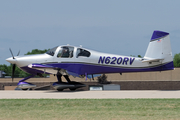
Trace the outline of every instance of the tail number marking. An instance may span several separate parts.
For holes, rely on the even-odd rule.
[[[103,56],[105,57],[100,56],[98,63],[101,64],[116,64],[121,65],[119,64],[126,65],[132,65],[135,59],[136,58],[123,57],[125,58],[121,57],[117,58],[118,57],[107,57]]]

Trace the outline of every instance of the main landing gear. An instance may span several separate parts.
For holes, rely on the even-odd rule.
[[[58,82],[53,83],[53,87],[57,90],[59,91],[63,91],[63,89],[67,89],[68,87],[71,91],[75,91],[78,87],[79,88],[87,86],[83,84],[78,82],[70,81],[69,77],[67,76],[69,75],[63,75],[64,77],[67,81],[68,82],[62,82],[62,78],[61,80],[62,75],[58,74],[60,75],[57,75]]]
[[[57,75],[58,82],[53,83],[53,87],[57,90],[59,91],[63,91],[63,90],[68,88],[72,91],[74,91],[78,88],[84,87],[87,86],[81,83],[77,82],[75,82],[70,80],[68,75],[64,75],[58,74]],[[27,80],[35,76],[33,75],[28,77],[27,77],[19,81],[19,84],[18,82],[17,87],[22,89],[23,90],[31,89],[36,87],[37,86],[31,83],[25,82]],[[62,77],[63,75],[64,77],[67,81],[68,82],[62,82],[61,76]]]

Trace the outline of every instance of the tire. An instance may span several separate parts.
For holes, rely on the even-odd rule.
[[[77,89],[75,88],[69,88],[71,91],[75,91]]]
[[[21,89],[25,91],[29,89],[27,88],[25,89]]]
[[[57,89],[57,91],[63,91],[63,89]]]

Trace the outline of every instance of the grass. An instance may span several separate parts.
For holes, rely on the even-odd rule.
[[[143,120],[147,119],[151,120],[158,119],[165,120],[169,120],[180,119],[180,99],[0,99],[0,120],[20,120],[18,119],[25,120],[50,120],[48,119],[55,120],[110,120],[120,120],[118,119],[127,120]]]

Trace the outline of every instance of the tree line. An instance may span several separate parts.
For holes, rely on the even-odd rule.
[[[3,64],[1,65],[0,63],[0,71],[4,71],[6,74],[6,76],[11,76],[12,74],[12,64],[9,65],[9,66],[5,64]],[[14,77],[23,77],[21,78],[25,77],[30,76],[30,74],[23,71],[17,67],[16,66]],[[175,54],[173,59],[174,67],[180,67],[180,53],[176,54]],[[40,54],[42,54],[48,51],[47,49],[44,50],[34,49],[31,51],[26,53],[25,55]],[[139,55],[136,57],[140,57],[143,58],[141,57],[143,56]],[[135,57],[134,55],[133,57]]]

